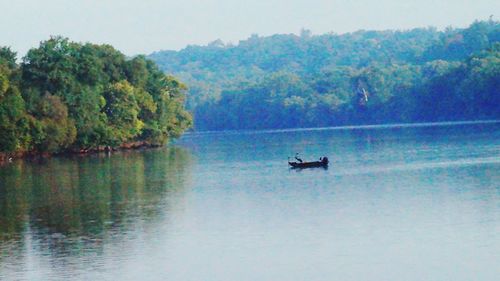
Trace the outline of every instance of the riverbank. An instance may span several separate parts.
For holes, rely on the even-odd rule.
[[[0,152],[0,165],[3,165],[7,163],[11,162],[16,159],[27,159],[48,158],[53,156],[70,155],[84,155],[100,153],[110,153],[119,151],[132,150],[154,148],[160,147],[163,145],[156,144],[152,144],[145,141],[139,141],[133,142],[125,143],[117,147],[105,146],[98,146],[97,148],[83,149],[72,149],[61,152],[54,153],[44,152],[29,151],[23,152]]]
[[[279,132],[283,133],[292,132],[317,131],[338,130],[367,130],[384,129],[428,127],[438,127],[453,126],[499,124],[500,120],[478,120],[476,121],[452,121],[421,123],[404,123],[382,124],[360,125],[355,125],[331,127],[294,128],[282,129],[256,130],[237,130],[215,131],[193,131],[187,132],[183,135],[198,134],[200,135],[221,133],[226,134],[244,134],[267,133],[274,133]],[[118,151],[135,150],[140,149],[157,148],[163,146],[158,144],[152,144],[146,141],[138,141],[125,143],[117,147],[105,146],[100,146],[90,149],[75,149],[56,153],[26,152],[0,153],[0,165],[7,163],[15,159],[26,158],[46,158],[61,155],[82,155],[100,153],[110,153]]]

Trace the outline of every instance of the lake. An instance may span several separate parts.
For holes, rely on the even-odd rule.
[[[190,133],[165,148],[76,157],[56,157],[37,161],[17,160],[0,168],[0,280],[498,280],[500,259],[500,123],[405,126],[376,126],[299,130]],[[314,160],[327,155],[330,160],[329,168],[294,170],[287,168],[287,156],[294,156],[298,151],[304,160]]]

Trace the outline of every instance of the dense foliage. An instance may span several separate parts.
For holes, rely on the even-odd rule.
[[[152,61],[141,55],[128,60],[123,54],[108,45],[83,44],[72,42],[65,38],[55,37],[41,43],[39,47],[29,51],[19,66],[16,62],[16,54],[8,48],[0,48],[0,152],[60,152],[68,150],[80,151],[93,150],[103,146],[117,147],[136,143],[152,145],[163,145],[169,138],[177,137],[192,124],[191,116],[184,110],[185,86],[171,76],[165,76]]]
[[[448,28],[442,32],[432,28],[403,31],[360,31],[343,35],[329,34],[313,36],[306,30],[299,35],[276,35],[268,37],[253,36],[235,46],[225,45],[219,40],[205,46],[190,46],[178,52],[170,51],[157,52],[149,56],[165,71],[179,77],[190,86],[187,106],[195,113],[196,129],[203,130],[244,129],[308,127],[354,124],[481,119],[500,119],[500,42],[500,23],[490,20],[473,23],[470,27],[463,29]]]

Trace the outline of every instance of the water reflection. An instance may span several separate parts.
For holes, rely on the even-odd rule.
[[[168,148],[149,151],[116,153],[110,156],[96,155],[79,159],[72,158],[53,158],[40,163],[20,161],[0,169],[0,242],[5,246],[1,249],[9,253],[0,253],[0,263],[4,257],[14,256],[19,257],[28,246],[37,247],[36,251],[56,256],[64,256],[81,254],[81,250],[101,252],[105,240],[129,233],[140,223],[153,223],[166,215],[170,203],[169,197],[181,197],[189,181],[191,160],[190,155],[182,148]]]
[[[373,276],[384,276],[384,280],[420,280],[424,271],[434,280],[494,280],[500,273],[498,269],[500,180],[500,123],[487,126],[326,130],[188,134],[176,143],[187,150],[176,148],[77,158],[54,158],[41,163],[20,162],[0,168],[0,280],[301,280],[368,280]],[[327,155],[330,161],[329,168],[294,170],[288,168],[287,157],[299,151],[306,162]]]

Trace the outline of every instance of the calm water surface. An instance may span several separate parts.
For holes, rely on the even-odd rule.
[[[0,280],[497,280],[500,275],[500,129],[499,123],[453,126],[369,128],[188,134],[169,148],[83,157],[59,157],[41,161],[16,161],[0,168]],[[290,170],[286,165],[287,156],[291,156],[300,151],[305,160],[314,160],[324,155],[329,156],[332,165],[327,169]]]

